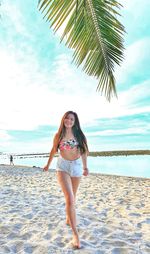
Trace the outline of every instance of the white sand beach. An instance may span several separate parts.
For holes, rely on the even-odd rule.
[[[0,165],[0,254],[11,253],[31,253],[38,254],[61,253],[112,254],[145,254],[150,253],[150,179],[127,177],[96,174],[91,174],[87,177],[83,177],[79,189],[76,203],[78,227],[81,240],[82,249],[78,250],[73,250],[70,243],[72,236],[70,227],[65,224],[65,205],[63,195],[57,182],[57,179],[54,171],[44,172],[39,168],[34,168],[22,166],[16,166]]]

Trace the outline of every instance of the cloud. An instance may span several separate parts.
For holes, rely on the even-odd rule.
[[[25,36],[29,36],[29,32],[28,34],[25,23],[25,19],[19,6],[19,4],[13,3],[9,1],[5,1],[1,6],[1,21],[3,26],[11,32],[11,34],[17,33],[18,34],[23,34]]]
[[[150,79],[141,83],[134,85],[127,90],[120,93],[121,94],[120,99],[122,102],[122,104],[125,104],[133,108],[135,108],[135,106],[138,110],[142,110],[142,106],[140,109],[141,104],[143,104],[143,107],[147,108],[147,104],[149,109],[149,103],[147,103],[149,101],[150,93]]]
[[[108,137],[109,136],[128,135],[133,135],[138,134],[140,135],[145,134],[149,134],[150,128],[150,126],[148,126],[144,128],[142,127],[137,127],[122,129],[124,128],[115,130],[111,129],[103,131],[99,131],[91,132],[86,134],[88,138],[89,137],[100,136],[104,137],[104,136]]]
[[[0,91],[1,92],[0,109],[1,118],[0,123],[1,129],[26,130],[32,130],[36,128],[40,125],[59,125],[60,120],[65,111],[72,110],[76,111],[79,114],[82,124],[90,124],[98,118],[109,118],[127,115],[131,115],[140,112],[145,112],[149,111],[149,106],[135,107],[135,103],[149,93],[149,81],[134,86],[126,91],[118,93],[118,99],[112,99],[111,103],[107,102],[105,98],[100,96],[99,92],[95,92],[96,82],[93,78],[90,78],[72,65],[70,65],[70,58],[63,54],[57,57],[52,66],[51,72],[48,73],[46,69],[40,69],[39,62],[36,56],[34,53],[25,57],[23,62],[20,62],[18,55],[12,52],[6,51],[4,48],[0,53],[1,82]]]
[[[141,1],[142,0],[137,0],[129,1],[131,0],[127,0],[122,3],[123,4],[123,8],[121,8],[122,17],[121,18],[122,22],[124,25],[126,29],[127,34],[126,35],[127,40],[130,41],[135,41],[140,38],[146,35],[149,28],[150,21],[149,17],[150,1],[145,0]],[[136,5],[136,9],[135,7]]]
[[[121,67],[116,66],[115,77],[116,77],[116,81],[119,87],[121,88],[121,85],[119,84],[124,84],[124,87],[129,86],[129,82],[131,83],[135,82],[135,76],[137,80],[137,77],[143,77],[143,79],[145,79],[149,77],[149,69],[150,59],[149,61],[150,49],[149,47],[150,43],[150,38],[148,37],[144,38],[143,38],[133,43],[126,48],[125,53],[125,59],[122,64]]]
[[[13,138],[7,133],[8,132],[4,130],[0,130],[0,140],[2,141],[6,140],[5,141],[11,140]]]
[[[0,125],[1,130],[0,134],[3,139],[3,147],[7,148],[10,147],[14,150],[19,148],[27,151],[29,149],[34,150],[34,147],[42,147],[43,151],[49,148],[48,143],[50,142],[43,139],[34,142],[17,141],[9,134],[9,130],[32,131],[37,131],[38,126],[53,126],[58,127],[60,123],[61,118],[65,111],[72,110],[76,111],[83,127],[90,126],[90,137],[98,135],[111,136],[116,134],[111,126],[102,132],[96,131],[95,134],[92,130],[93,126],[98,126],[98,119],[107,119],[111,125],[111,119],[124,116],[124,121],[127,116],[134,116],[134,114],[149,113],[150,109],[148,102],[150,91],[149,84],[150,80],[149,75],[149,51],[150,39],[144,35],[139,39],[128,46],[125,52],[125,59],[121,67],[118,67],[115,73],[117,80],[118,99],[112,98],[111,104],[95,90],[99,81],[85,74],[82,70],[71,63],[72,59],[70,51],[62,46],[58,47],[57,36],[52,38],[45,29],[45,21],[40,22],[35,14],[34,21],[30,18],[26,16],[26,12],[20,2],[11,3],[7,1],[2,6],[2,23],[0,37]],[[148,133],[149,129],[143,126],[135,125],[133,129],[131,125],[125,129],[122,125],[119,130],[120,135],[126,135],[135,131],[137,133]],[[136,20],[136,13],[142,17],[142,12],[140,15],[140,6],[144,4],[138,0],[138,7],[135,0],[125,2],[127,12],[133,14]],[[149,3],[144,7],[141,8],[146,9]],[[24,2],[24,7],[28,5]],[[38,23],[38,28],[34,25]],[[30,13],[34,10],[29,9]],[[138,9],[135,10],[135,4]],[[34,31],[33,35],[30,31]]]
[[[8,134],[9,133],[5,130],[1,130],[0,128],[0,152],[6,150],[4,149],[8,150],[8,147],[10,150],[11,145],[12,145],[14,140],[12,136]]]
[[[149,12],[150,2],[146,0],[140,1],[142,0],[135,0],[129,1],[131,0],[126,0],[123,4],[123,5],[126,10],[130,12],[138,18],[139,13],[142,17],[142,14],[144,10]],[[136,5],[136,10],[135,8]]]

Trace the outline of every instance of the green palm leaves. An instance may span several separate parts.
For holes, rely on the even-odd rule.
[[[66,39],[66,45],[74,50],[73,59],[77,66],[82,65],[83,69],[88,75],[96,77],[99,81],[97,88],[102,94],[103,92],[108,100],[114,95],[116,95],[115,79],[113,73],[115,64],[120,64],[123,58],[123,38],[124,28],[122,24],[117,20],[116,16],[120,14],[116,10],[120,8],[120,4],[114,0],[39,0],[39,7],[44,13],[55,32],[61,27],[64,22],[66,22],[66,26],[63,33],[61,40]]]

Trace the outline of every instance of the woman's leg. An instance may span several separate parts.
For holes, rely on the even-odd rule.
[[[76,194],[80,183],[81,177],[71,177],[72,185],[74,196],[76,199]]]
[[[71,177],[72,184],[74,196],[74,206],[75,204],[76,198],[76,194],[80,183],[81,177]],[[77,235],[73,235],[73,244],[76,248],[77,245],[80,249],[80,245],[79,236]],[[76,224],[77,226],[77,221]]]
[[[73,245],[78,248],[80,248],[80,243],[78,233],[76,226],[76,217],[75,204],[75,200],[74,191],[76,194],[77,188],[77,187],[79,184],[80,178],[75,180],[74,182],[74,179],[72,184],[72,178],[67,173],[62,171],[58,171],[57,174],[58,181],[61,187],[65,197],[66,203],[66,214],[69,219],[70,225],[72,229],[73,233]]]
[[[74,203],[76,200],[76,194],[80,183],[81,177],[71,177],[72,187],[74,195]],[[66,224],[70,225],[69,217],[67,215],[66,218]]]

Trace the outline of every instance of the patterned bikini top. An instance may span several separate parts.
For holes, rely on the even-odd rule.
[[[74,139],[70,139],[65,141],[61,140],[59,144],[59,149],[62,150],[69,150],[73,149],[73,148],[78,146],[80,144]]]

